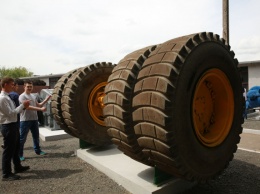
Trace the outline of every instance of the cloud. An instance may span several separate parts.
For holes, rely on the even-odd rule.
[[[161,1],[155,0],[108,0],[91,0],[87,1],[79,0],[25,0],[21,1],[15,0],[1,1],[0,14],[0,65],[9,67],[20,66],[26,67],[36,74],[40,75],[60,73],[64,73],[73,69],[100,61],[105,61],[116,63],[126,55],[135,50],[151,45],[161,43],[173,38],[197,32],[206,31],[210,31],[222,35],[222,2],[216,0],[212,1],[204,0],[185,0],[181,1],[177,0],[165,0]],[[241,20],[240,24],[236,19],[237,15],[242,18],[242,10],[244,9],[248,12],[251,7],[255,15],[254,18],[260,19],[256,8],[259,2],[251,0],[246,2],[236,2],[230,1],[232,12],[230,25],[232,34],[230,34],[234,50],[238,57],[246,59],[255,56],[251,53],[256,53],[256,57],[258,57],[260,42],[253,40],[248,36],[250,25],[256,24],[254,19],[248,23],[248,18]],[[259,27],[254,27],[255,38],[257,37],[260,31]],[[240,26],[247,26],[246,30]],[[250,46],[254,42],[254,49]],[[249,45],[250,49],[245,45]]]
[[[260,58],[260,48],[259,50],[260,42],[260,37],[258,36],[251,36],[253,37],[244,38],[240,40],[235,43],[234,44],[234,48],[233,48],[236,54],[236,56],[239,56],[238,60],[241,61],[250,61],[259,60]]]

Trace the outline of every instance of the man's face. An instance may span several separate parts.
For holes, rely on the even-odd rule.
[[[15,84],[13,87],[13,91],[18,91],[18,84]]]
[[[31,93],[33,88],[33,85],[28,83],[27,82],[24,86],[25,92],[27,93]]]
[[[12,91],[13,91],[14,82],[12,82],[5,84],[5,88],[4,86],[6,92],[9,93]]]

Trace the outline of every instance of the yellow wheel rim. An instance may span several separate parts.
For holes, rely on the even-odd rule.
[[[221,70],[217,69],[211,69],[204,73],[196,85],[192,106],[193,120],[196,135],[199,141],[203,144],[208,147],[214,147],[220,145],[225,139],[229,133],[233,121],[234,111],[234,96],[232,88],[230,83],[227,77]]]
[[[105,87],[107,84],[107,82],[102,82],[95,86],[94,88],[91,92],[89,96],[88,105],[88,109],[91,116],[94,121],[100,125],[105,126],[103,114],[103,110],[104,106],[103,99],[105,95],[104,91]]]

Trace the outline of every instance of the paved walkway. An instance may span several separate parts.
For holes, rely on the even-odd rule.
[[[260,153],[260,130],[244,129],[242,135],[241,133],[241,138],[240,142],[238,146],[239,149],[255,152]]]

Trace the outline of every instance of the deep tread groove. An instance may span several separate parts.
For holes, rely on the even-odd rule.
[[[141,151],[136,139],[133,126],[132,111],[132,96],[135,82],[141,67],[146,59],[149,55],[157,46],[151,46],[133,52],[124,57],[119,63],[113,70],[112,74],[109,76],[108,83],[105,90],[106,96],[104,99],[104,104],[106,105],[103,111],[105,118],[105,122],[108,127],[108,134],[112,137],[112,142],[118,146],[118,149],[128,156],[138,161],[148,165],[152,165]]]
[[[79,69],[75,69],[63,75],[58,81],[54,87],[54,88],[51,101],[51,107],[54,118],[58,125],[67,133],[75,137],[77,137],[77,135],[74,130],[69,129],[68,125],[66,124],[62,115],[61,104],[62,92],[68,80],[71,76],[78,71],[79,71]]]
[[[64,87],[62,92],[61,105],[62,115],[64,119],[65,124],[68,125],[69,129],[74,131],[77,136],[81,139],[89,143],[97,145],[106,145],[111,143],[110,137],[107,134],[107,130],[106,126],[102,126],[94,121],[91,116],[88,107],[88,99],[91,92],[93,88],[97,85],[102,82],[106,82],[108,77],[115,65],[111,63],[102,62],[93,64],[83,67],[78,71],[71,76]]]
[[[242,113],[243,109],[238,102],[242,102],[242,97],[239,86],[240,82],[237,78],[239,77],[237,65],[237,59],[234,59],[235,54],[230,49],[230,45],[225,45],[225,41],[213,33],[202,32],[177,38],[167,41],[156,48],[145,61],[138,75],[134,90],[133,105],[133,112],[134,130],[140,147],[144,155],[154,164],[159,168],[176,176],[189,180],[194,180],[202,182],[212,179],[219,175],[228,165],[233,158],[233,154],[236,150],[240,138],[239,135],[242,131],[241,125],[243,122]],[[235,96],[239,96],[236,102],[237,107],[236,116],[233,122],[237,128],[233,127],[230,133],[229,138],[230,143],[224,143],[223,147],[228,146],[227,156],[220,155],[224,162],[211,171],[207,169],[207,165],[205,165],[205,172],[201,172],[197,169],[193,169],[196,158],[185,158],[188,154],[185,155],[181,150],[185,150],[185,152],[192,152],[193,147],[187,147],[187,150],[182,148],[191,144],[188,142],[180,142],[180,138],[186,140],[183,133],[186,129],[178,129],[182,124],[182,120],[175,120],[182,117],[178,116],[182,114],[189,119],[191,113],[189,109],[180,110],[176,110],[176,106],[180,106],[175,98],[182,93],[193,92],[182,90],[180,78],[186,73],[183,69],[195,65],[199,61],[189,61],[190,56],[197,52],[199,47],[209,44],[215,46],[219,50],[230,60],[226,64],[234,71],[232,79],[236,89],[234,89]],[[186,80],[192,81],[193,77],[186,77]],[[213,152],[202,150],[201,152],[209,152],[209,156]],[[155,104],[153,97],[157,99]],[[197,149],[201,149],[199,144]],[[189,99],[181,99],[184,101]],[[220,150],[217,154],[220,154]]]

